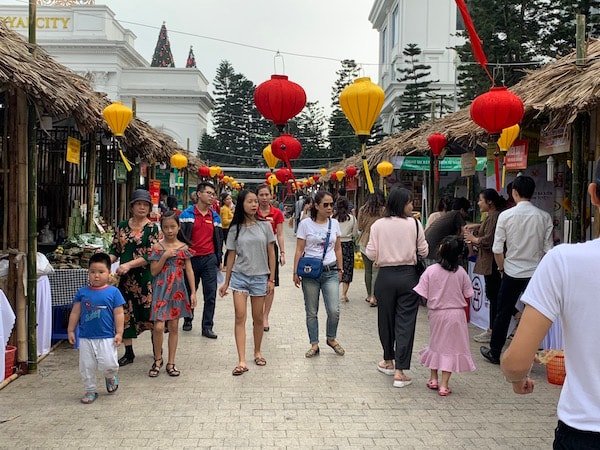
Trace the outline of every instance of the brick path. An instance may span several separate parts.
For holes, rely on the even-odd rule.
[[[325,344],[323,307],[320,312],[321,355],[312,359],[304,359],[304,353],[309,348],[301,291],[291,283],[291,263],[282,268],[282,285],[277,290],[270,322],[271,331],[265,334],[263,353],[269,364],[259,368],[252,363],[251,322],[249,318],[247,352],[249,372],[237,378],[230,375],[237,361],[233,330],[233,309],[231,295],[218,300],[215,321],[218,340],[201,338],[197,320],[191,333],[180,332],[177,364],[182,373],[179,378],[168,377],[163,369],[157,379],[146,376],[153,360],[149,336],[146,332],[135,342],[136,362],[121,369],[119,376],[121,385],[117,394],[109,397],[100,383],[98,400],[92,405],[79,404],[82,388],[77,366],[77,352],[65,342],[39,364],[39,373],[18,378],[0,392],[0,448],[173,448],[420,448],[478,448],[550,448],[556,419],[556,405],[560,388],[547,383],[543,366],[534,367],[532,374],[537,383],[533,396],[516,396],[502,378],[498,367],[484,361],[478,351],[479,345],[473,342],[472,349],[477,368],[475,373],[453,375],[451,382],[453,394],[444,399],[424,386],[430,371],[417,363],[417,352],[426,345],[428,334],[426,310],[420,309],[411,371],[412,385],[403,389],[392,388],[392,378],[377,372],[375,365],[382,355],[377,333],[376,308],[370,308],[364,300],[366,295],[361,270],[357,271],[349,292],[350,303],[342,304],[338,340],[346,349],[345,357],[339,357]],[[291,230],[286,227],[286,250],[291,262],[295,243]],[[470,327],[471,335],[479,333],[478,328]]]

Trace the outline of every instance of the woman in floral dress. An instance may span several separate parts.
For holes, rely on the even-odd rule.
[[[150,319],[150,314],[152,299],[152,277],[148,260],[152,247],[159,241],[160,235],[159,227],[148,219],[149,214],[152,206],[150,192],[139,188],[133,194],[130,203],[132,214],[131,218],[118,224],[110,250],[111,262],[119,260],[120,264],[116,272],[120,277],[119,288],[126,302],[124,306],[125,324],[123,339],[125,346],[125,355],[119,359],[119,365],[122,366],[133,363],[135,356],[132,345],[132,339],[137,337],[141,332],[153,328]]]

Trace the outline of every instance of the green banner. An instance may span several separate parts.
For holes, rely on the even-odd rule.
[[[119,161],[115,161],[116,182],[119,184],[123,184],[127,182],[127,170],[123,162]]]
[[[390,159],[395,169],[419,171],[429,171],[429,162],[430,158],[426,156],[418,157],[405,157],[401,156]],[[446,157],[439,161],[439,170],[442,172],[461,171],[461,157]],[[487,158],[486,157],[476,157],[477,162],[476,169],[477,171],[485,169]]]

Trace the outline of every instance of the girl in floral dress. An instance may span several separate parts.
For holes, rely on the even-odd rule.
[[[175,365],[175,358],[178,341],[178,332],[179,318],[192,318],[192,308],[196,307],[197,302],[193,271],[190,259],[192,255],[181,232],[179,218],[175,211],[167,211],[162,216],[160,222],[164,238],[158,244],[154,246],[150,257],[152,274],[154,278],[153,285],[153,297],[151,313],[151,318],[154,322],[153,336],[154,356],[154,362],[149,372],[149,377],[157,377],[163,364],[162,350],[165,322],[168,328],[168,362],[166,366],[166,373],[171,376],[179,376],[180,372]],[[190,296],[188,296],[184,277],[187,277],[190,288]]]

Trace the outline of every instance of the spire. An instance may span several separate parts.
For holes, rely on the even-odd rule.
[[[171,50],[166,27],[165,22],[163,22],[159,35],[157,43],[151,63],[151,67],[175,67],[174,62],[173,56]]]
[[[196,62],[195,57],[193,51],[193,46],[190,46],[190,48],[185,68],[196,68]]]

